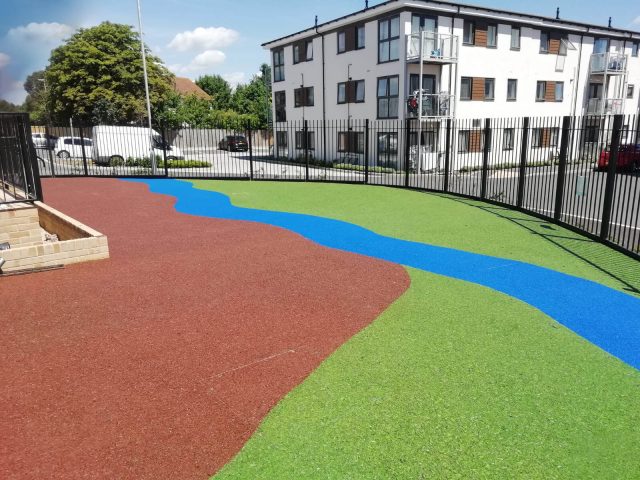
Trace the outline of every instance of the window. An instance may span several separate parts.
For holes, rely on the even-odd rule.
[[[436,79],[435,75],[427,74],[423,74],[422,84],[423,94],[432,94],[436,93]],[[417,91],[420,87],[419,82],[419,74],[410,74],[409,80],[409,93],[412,94]]]
[[[337,52],[340,53],[344,53],[346,50],[346,31],[342,31],[337,33]]]
[[[473,22],[465,20],[463,27],[463,44],[472,45],[475,43],[475,25]]]
[[[470,131],[468,130],[461,130],[460,132],[459,130],[458,143],[458,152],[464,153],[469,151],[469,143]]]
[[[556,82],[555,85],[555,101],[558,102],[562,102],[563,100],[564,86],[564,82]]]
[[[391,76],[387,77],[378,78],[377,99],[377,117],[381,119],[388,118],[398,118],[399,76]]]
[[[287,133],[286,131],[276,131],[276,143],[279,153],[286,152],[288,144],[288,140]]]
[[[463,100],[471,100],[472,84],[472,78],[470,77],[462,77],[461,80],[461,84],[460,99]]]
[[[338,132],[338,152],[345,153],[364,153],[364,132],[347,131],[349,132]]]
[[[549,146],[552,147],[557,147],[558,145],[559,133],[559,128],[555,127],[555,128],[548,129],[550,138],[549,139]]]
[[[510,46],[511,50],[520,50],[521,31],[519,27],[512,27],[511,30],[511,42]]]
[[[285,78],[284,73],[284,50],[280,49],[273,52],[274,76],[274,82],[284,81]]]
[[[378,154],[378,162],[380,166],[388,166],[397,163],[398,143],[398,132],[385,132],[377,134]]]
[[[603,90],[603,84],[601,83],[589,83],[588,92],[588,97],[589,99],[598,98],[602,98]]]
[[[309,61],[313,60],[313,44],[312,40],[307,40],[298,42],[293,45],[293,63],[296,64],[302,62]]]
[[[302,87],[294,90],[294,105],[297,109],[297,107],[314,106],[314,87]]]
[[[275,118],[276,122],[286,122],[286,95],[285,91],[278,91],[274,93]]]
[[[633,57],[638,57],[639,44],[638,42],[634,42],[633,44],[632,42],[631,55]]]
[[[338,54],[354,50],[365,48],[365,29],[364,25],[359,25],[357,26],[352,26],[337,33],[337,50]]]
[[[540,53],[549,53],[550,42],[550,38],[549,33],[545,31],[541,31],[540,36]]]
[[[627,93],[626,95],[628,99],[629,99],[633,98],[634,94],[634,85],[632,84],[628,84],[627,87]]]
[[[532,131],[532,148],[541,148],[556,147],[558,144],[559,133],[559,129],[557,128],[534,128]]]
[[[427,152],[432,153],[438,152],[439,148],[438,142],[439,134],[439,128],[437,125],[434,127],[425,127],[429,130],[421,130],[421,145]],[[409,141],[410,146],[416,146],[418,142],[418,137],[417,132],[410,132],[410,136]]]
[[[536,93],[536,101],[545,101],[546,87],[546,82],[544,81],[539,81],[537,82]]]
[[[532,131],[532,147],[535,148],[540,148],[542,144],[543,129],[541,128],[534,128]]]
[[[494,100],[495,80],[494,78],[485,78],[484,81],[484,100]]]
[[[594,45],[594,53],[598,54],[605,53],[609,50],[609,43],[608,39],[604,38],[599,38],[595,40]]]
[[[295,137],[296,149],[300,150],[304,149],[315,150],[315,132],[311,131],[307,131],[306,145],[305,140],[304,131],[295,131]]]
[[[338,93],[337,104],[352,103],[362,103],[365,99],[365,80],[358,80],[356,81],[351,81],[338,83]]]
[[[379,43],[378,62],[380,63],[398,60],[399,56],[399,47],[400,21],[398,16],[388,19],[379,21]]]
[[[355,48],[356,50],[365,48],[365,28],[364,24],[356,27],[356,43]]]
[[[494,48],[498,47],[497,46],[497,25],[493,24],[491,24],[487,26],[487,47]]]
[[[595,125],[587,125],[585,129],[584,142],[589,143],[594,143],[598,141],[599,133],[599,127]]]
[[[513,150],[514,146],[514,128],[505,128],[503,131],[503,150]]]
[[[517,79],[508,79],[507,88],[507,101],[516,101],[517,99]]]
[[[567,47],[569,43],[568,36],[565,35],[560,38],[559,42],[559,46],[558,55],[565,56],[567,55]]]

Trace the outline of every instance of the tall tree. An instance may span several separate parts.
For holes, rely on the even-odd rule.
[[[97,26],[79,30],[61,46],[52,51],[49,64],[44,74],[48,91],[48,108],[54,120],[66,122],[71,116],[81,122],[141,122],[146,116],[146,106],[139,36],[131,26],[104,22]],[[148,54],[147,61],[151,105],[156,109],[172,90],[173,75],[166,69],[159,58]]]
[[[233,110],[241,114],[246,114],[255,116],[258,120],[259,128],[266,128],[268,124],[271,108],[271,94],[262,76],[255,75],[249,83],[245,85],[238,85],[233,95],[232,102]]]
[[[21,111],[21,107],[3,99],[0,99],[0,112],[6,112],[13,113]]]
[[[211,106],[216,110],[228,110],[231,105],[232,91],[229,83],[224,78],[219,75],[204,75],[197,79],[195,83],[212,97]]]
[[[27,96],[23,105],[25,110],[30,113],[32,121],[37,122],[44,122],[47,118],[47,110],[46,106],[47,96],[47,90],[44,70],[38,70],[29,75],[24,82],[24,88],[27,92]]]

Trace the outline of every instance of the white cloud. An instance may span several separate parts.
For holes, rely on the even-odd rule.
[[[36,23],[32,22],[25,26],[20,26],[9,30],[8,34],[8,38],[20,42],[56,43],[68,37],[74,32],[74,28],[68,25],[55,22],[49,23]]]
[[[207,50],[197,55],[188,65],[176,64],[169,65],[168,68],[175,73],[210,73],[211,69],[224,62],[226,58],[224,52],[217,50]]]
[[[231,72],[233,73],[223,74],[222,76],[230,85],[234,89],[238,84],[246,82],[245,81],[245,73],[243,72]]]
[[[11,59],[7,54],[0,52],[0,69],[4,68],[4,67],[10,63]]]
[[[223,48],[232,44],[240,37],[237,31],[223,27],[199,27],[191,31],[187,31],[177,34],[167,46],[178,51],[197,50],[207,50]]]

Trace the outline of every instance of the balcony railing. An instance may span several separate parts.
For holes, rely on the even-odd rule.
[[[453,117],[455,112],[455,96],[448,93],[430,94],[423,93],[422,98],[422,118],[449,117]],[[417,90],[414,94],[407,99],[407,109],[409,118],[418,118],[419,114],[418,110],[419,98]]]
[[[601,99],[595,98],[589,100],[587,107],[587,114],[594,115],[611,115],[622,114],[624,110],[624,98]]]
[[[420,43],[422,34],[423,48],[422,60],[425,62],[436,63],[456,63],[458,60],[458,36],[425,31],[419,33],[407,35],[407,61],[412,62],[418,62],[420,59]]]
[[[627,68],[627,55],[620,53],[600,53],[596,54],[592,54],[590,61],[590,70],[592,74],[621,74],[626,72]]]

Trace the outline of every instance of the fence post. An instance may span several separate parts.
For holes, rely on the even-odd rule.
[[[26,168],[28,164],[31,170],[31,176],[32,186],[35,191],[35,198],[42,202],[43,196],[39,171],[37,155],[33,143],[31,135],[31,128],[28,113],[18,115],[19,120],[18,131],[21,157],[20,161],[26,177]],[[25,189],[29,190],[29,177],[25,179]],[[27,190],[26,195],[30,194]]]
[[[165,132],[165,127],[163,124],[161,127],[161,134],[163,150],[163,160],[165,177],[169,176],[168,168],[167,153],[167,144]]]
[[[484,134],[483,157],[482,169],[481,184],[481,193],[480,198],[485,199],[486,197],[487,178],[488,172],[488,164],[489,152],[491,141],[491,121],[488,117],[485,121]]]
[[[56,146],[49,146],[50,133],[50,129],[48,124],[46,124],[45,127],[46,147],[48,151],[49,160],[50,164],[51,174],[52,177],[55,177],[55,170],[53,158],[53,151],[55,147]]]
[[[405,187],[409,187],[409,177],[410,155],[410,141],[411,119],[406,119],[405,122]],[[417,133],[420,134],[420,132]]]
[[[444,182],[444,186],[443,191],[448,193],[449,187],[450,161],[451,153],[451,132],[452,122],[450,117],[446,121],[446,126],[445,149],[445,167],[444,176],[445,174]]]
[[[559,221],[561,217],[563,201],[567,156],[569,134],[571,123],[571,117],[567,116],[563,117],[560,149],[555,201],[554,214],[554,220]]]
[[[83,127],[81,126],[79,127],[79,131],[81,146],[82,158],[84,170],[84,175],[88,177],[88,169],[86,155],[84,141]]]
[[[369,175],[369,119],[365,119],[365,131],[364,148],[365,176],[364,183],[367,184]]]
[[[601,224],[600,237],[603,241],[608,239],[614,191],[615,187],[615,182],[618,154],[620,143],[621,129],[623,121],[623,115],[614,115],[613,126],[606,180]]]
[[[520,164],[518,182],[516,207],[521,208],[523,204],[524,193],[527,161],[529,133],[530,117],[525,117],[523,121],[523,127],[521,141]]]
[[[305,167],[305,181],[309,181],[309,166],[308,147],[309,149],[308,140],[308,121],[304,119],[303,134],[304,149]]]
[[[252,131],[250,123],[249,122],[247,129],[248,146],[249,150],[250,174],[249,176],[250,180],[254,180],[253,158],[253,152],[252,135]]]

